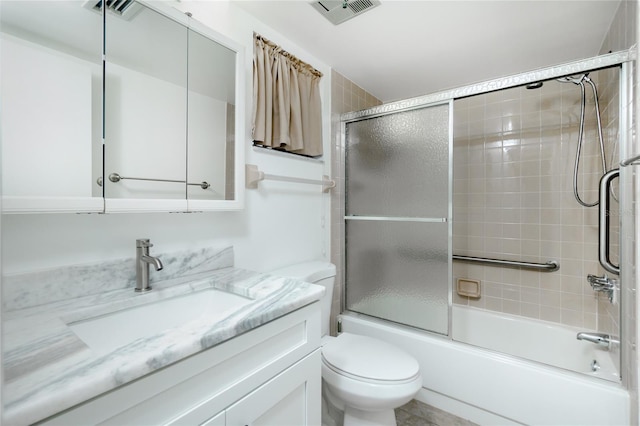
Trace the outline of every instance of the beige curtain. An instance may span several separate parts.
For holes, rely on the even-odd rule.
[[[254,34],[253,88],[253,125],[252,134],[254,143],[309,156],[322,156],[322,122],[319,83],[323,74],[259,35]]]

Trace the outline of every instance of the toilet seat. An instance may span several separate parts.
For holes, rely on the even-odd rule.
[[[323,365],[336,373],[357,381],[380,385],[398,385],[415,381],[420,376],[419,365],[414,358],[403,351],[385,342],[369,337],[347,333],[343,333],[336,338],[323,341],[322,352]]]

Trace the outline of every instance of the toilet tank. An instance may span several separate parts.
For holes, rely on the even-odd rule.
[[[329,326],[334,284],[336,272],[336,268],[333,264],[322,261],[309,261],[284,267],[270,272],[273,275],[295,278],[307,282],[323,286],[325,290],[324,296],[320,299],[321,307],[322,336],[329,334]]]

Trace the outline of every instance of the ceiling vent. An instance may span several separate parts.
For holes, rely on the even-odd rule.
[[[134,0],[106,0],[107,11],[116,15],[126,20],[130,20],[141,10],[142,6]],[[91,0],[85,2],[82,6],[88,9],[101,14],[101,10],[103,2],[102,0]]]
[[[347,1],[337,0],[323,0],[321,1],[314,1],[311,5],[333,24],[337,25],[357,16],[375,7],[380,5],[380,0],[351,0]]]

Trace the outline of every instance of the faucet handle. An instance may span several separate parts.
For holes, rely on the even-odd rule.
[[[137,239],[136,242],[136,247],[139,248],[146,248],[153,247],[153,245],[154,244],[150,243],[150,239]]]

